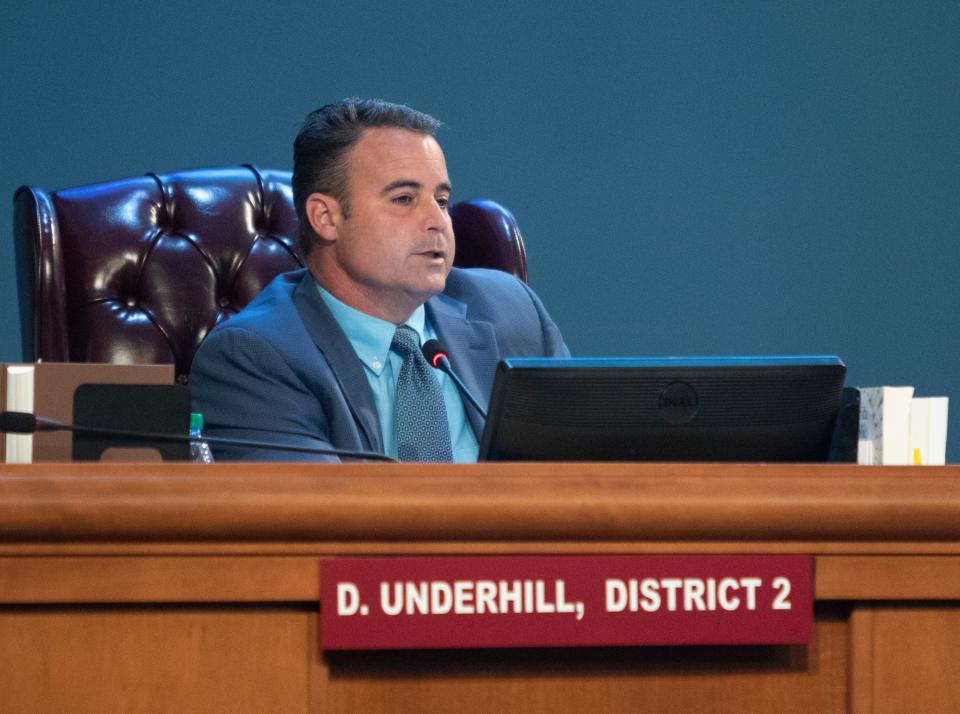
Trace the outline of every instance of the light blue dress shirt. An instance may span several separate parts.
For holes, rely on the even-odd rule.
[[[351,343],[362,364],[373,393],[387,456],[397,457],[395,421],[395,406],[396,384],[402,362],[401,357],[389,349],[397,326],[390,322],[363,313],[341,302],[318,284],[320,295]],[[439,380],[445,402],[454,462],[461,463],[477,462],[478,442],[466,415],[464,403],[456,387],[447,375],[437,369],[435,373]],[[437,335],[427,320],[425,309],[421,304],[405,323],[416,331],[422,344],[429,339],[436,339]]]

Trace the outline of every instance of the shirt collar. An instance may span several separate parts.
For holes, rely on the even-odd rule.
[[[391,345],[397,325],[391,322],[369,315],[347,305],[339,300],[317,283],[317,288],[321,297],[348,338],[358,357],[365,367],[379,377],[387,362]],[[416,331],[422,344],[425,339],[425,309],[421,304],[404,323]]]

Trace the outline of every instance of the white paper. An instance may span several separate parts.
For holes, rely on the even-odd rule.
[[[948,413],[948,397],[925,397],[913,399],[911,405],[910,446],[914,461],[924,465],[945,465]]]
[[[859,439],[873,442],[869,464],[906,465],[913,463],[910,447],[910,406],[914,391],[914,387],[902,387],[884,386],[880,387],[861,388]],[[865,452],[861,449],[859,453],[863,456]]]
[[[34,365],[12,365],[7,367],[6,394],[6,410],[32,413],[34,409]],[[33,435],[15,434],[6,434],[6,463],[31,463],[33,454]]]

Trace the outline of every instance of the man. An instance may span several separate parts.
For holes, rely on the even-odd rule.
[[[449,209],[451,190],[443,153],[434,136],[440,122],[411,108],[378,100],[349,99],[311,112],[294,142],[293,192],[308,269],[280,275],[238,315],[214,329],[199,349],[190,372],[194,409],[203,413],[209,435],[338,449],[373,451],[412,461],[475,461],[484,420],[463,400],[447,376],[429,367],[418,350],[425,339],[440,338],[458,375],[482,404],[488,399],[497,362],[506,356],[568,356],[560,333],[533,292],[517,279],[498,271],[452,269],[455,247]],[[218,459],[310,459],[305,454],[256,449],[214,449]]]

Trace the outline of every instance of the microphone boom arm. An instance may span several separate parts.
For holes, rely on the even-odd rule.
[[[154,441],[172,443],[181,443],[194,440],[188,435],[151,432],[134,432],[114,429],[63,424],[52,419],[19,412],[3,412],[0,416],[0,431],[25,434],[38,432],[69,431],[81,435],[115,437],[119,439]],[[386,455],[373,452],[345,450],[340,449],[282,444],[216,437],[203,436],[202,439],[212,445],[265,448],[280,451],[338,456],[348,458],[386,461],[396,463],[396,460]]]

